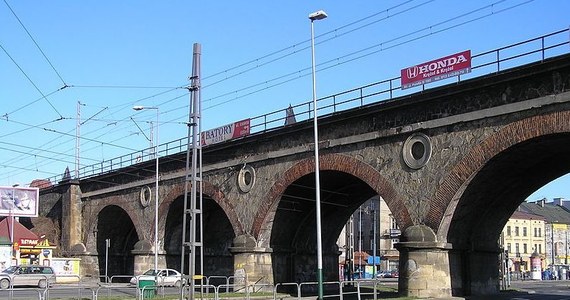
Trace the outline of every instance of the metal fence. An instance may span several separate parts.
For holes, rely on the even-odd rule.
[[[569,29],[568,28],[499,48],[473,55],[471,73],[465,74],[405,90],[401,89],[399,76],[370,84],[318,99],[318,115],[322,118],[350,109],[361,108],[371,104],[393,99],[452,83],[456,83],[469,79],[495,73],[529,63],[544,61],[545,59],[565,54],[570,52]],[[153,148],[149,148],[79,168],[79,178],[84,179],[154,159],[155,155]],[[251,134],[262,133],[283,128],[287,115],[286,108],[251,118]],[[158,153],[161,157],[186,151],[188,143],[188,137],[179,139],[158,145]],[[312,118],[312,101],[292,106],[297,121],[302,122]],[[54,183],[61,181],[63,175],[47,178]]]
[[[142,299],[157,298],[179,299],[182,289],[185,300],[190,294],[189,285],[182,286],[181,288],[152,285],[132,285],[124,283],[102,282],[84,282],[80,280],[76,283],[60,284],[43,288],[28,287],[22,288],[11,288],[0,290],[0,298],[9,300],[18,299],[36,299],[40,300],[57,299],[63,300],[68,299],[90,299],[94,300],[113,299]],[[232,283],[225,283],[217,285],[207,283],[195,286],[192,299],[260,299],[287,300],[315,298],[318,282],[289,283],[269,284],[260,282],[240,284]],[[335,281],[322,283],[325,293],[323,298],[343,299],[347,298],[354,299],[380,299],[379,288],[389,286],[391,284],[378,280]],[[224,277],[223,281],[228,282],[233,280],[229,277]],[[224,276],[215,276],[220,278]]]

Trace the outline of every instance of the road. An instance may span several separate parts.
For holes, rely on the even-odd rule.
[[[499,295],[487,296],[453,297],[454,300],[464,299],[471,300],[570,300],[570,281],[513,281],[508,291],[502,291]],[[125,284],[115,284],[109,289],[105,287],[95,286],[90,287],[84,286],[80,289],[75,284],[68,285],[58,284],[50,289],[48,299],[91,299],[94,292],[100,297],[111,296],[129,296],[135,299],[138,290]],[[12,299],[39,299],[39,293],[43,290],[35,288],[18,288],[13,291]],[[393,292],[382,292],[379,298],[388,298],[397,299],[397,293]],[[4,290],[0,290],[0,299],[10,299],[10,291]],[[382,281],[384,286],[397,286],[396,279]],[[166,288],[163,292],[166,294],[176,294],[179,290],[172,288]],[[363,299],[372,299],[370,295],[363,295]],[[348,295],[344,298],[348,298],[355,295]]]
[[[563,281],[536,281],[528,280],[526,281],[512,281],[509,290],[503,292],[499,295],[493,296],[478,296],[468,297],[469,300],[549,300],[570,300],[570,281],[567,280]]]

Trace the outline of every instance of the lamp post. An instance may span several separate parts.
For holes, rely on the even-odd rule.
[[[372,200],[372,204],[373,224],[373,259],[372,278],[376,278],[377,267],[376,266],[376,260],[377,252],[376,254],[377,244],[376,219],[375,200]]]
[[[327,15],[324,11],[320,10],[310,14],[309,18],[311,22],[311,43],[312,65],[312,85],[313,107],[314,144],[315,168],[316,211],[317,250],[317,270],[318,292],[318,299],[323,300],[323,282],[322,259],[322,249],[321,226],[321,214],[320,191],[319,165],[318,142],[317,104],[316,89],[315,51],[314,50],[314,20],[321,20],[327,17]]]
[[[14,236],[14,232],[15,218],[13,213],[13,209],[16,204],[16,188],[20,185],[17,183],[12,185],[12,204],[10,207],[10,217],[12,225],[11,224],[10,231],[10,239],[12,248],[11,255],[12,258],[15,258],[16,256],[14,253],[15,250],[14,245],[15,241]]]
[[[154,145],[155,159],[156,163],[155,178],[155,213],[154,236],[154,249],[155,247],[154,256],[154,267],[156,274],[158,269],[158,252],[159,248],[158,235],[158,218],[159,196],[159,155],[158,151],[159,139],[159,108],[157,107],[134,106],[133,109],[137,111],[148,109],[156,109],[156,140]]]

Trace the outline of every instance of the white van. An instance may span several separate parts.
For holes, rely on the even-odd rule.
[[[0,289],[6,289],[17,286],[36,286],[40,288],[46,288],[48,285],[51,286],[56,282],[56,276],[54,271],[50,266],[30,265],[23,265],[19,266],[11,266],[0,273]]]

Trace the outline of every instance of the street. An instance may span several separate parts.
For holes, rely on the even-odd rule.
[[[503,291],[500,295],[492,296],[477,296],[469,297],[466,299],[475,300],[481,300],[485,299],[496,300],[522,300],[526,299],[531,300],[557,300],[570,299],[570,281],[556,281],[552,280],[538,281],[526,280],[528,281],[512,281],[510,287],[507,291]]]

